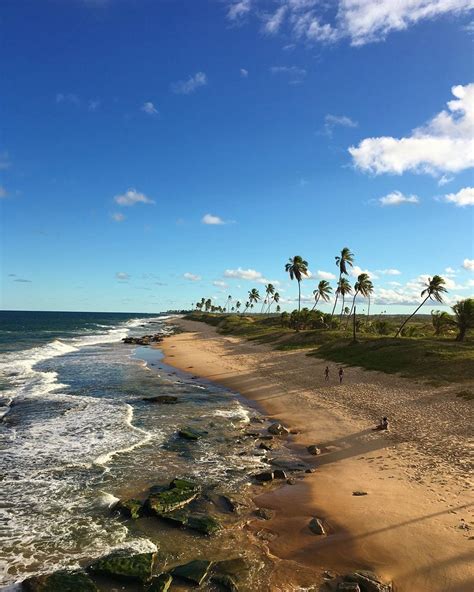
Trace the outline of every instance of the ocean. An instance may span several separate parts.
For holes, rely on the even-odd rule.
[[[244,495],[249,486],[249,474],[262,469],[263,451],[255,451],[255,440],[239,438],[243,428],[259,414],[235,394],[164,365],[161,351],[156,348],[122,344],[123,337],[171,331],[168,317],[140,314],[41,312],[3,312],[0,316],[0,583],[8,591],[28,576],[63,568],[75,568],[116,549],[139,551],[155,550],[157,543],[167,563],[211,556],[227,558],[244,542],[253,567],[248,577],[249,590],[262,578],[270,567],[255,546],[233,530],[213,540],[174,528],[157,520],[126,521],[109,509],[118,498],[144,495],[152,485],[185,476],[225,493]],[[209,430],[209,437],[192,444],[177,437],[177,429],[188,425]],[[179,396],[179,405],[151,405],[142,399],[157,395]]]

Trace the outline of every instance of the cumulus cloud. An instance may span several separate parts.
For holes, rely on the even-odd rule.
[[[382,275],[387,275],[394,276],[401,275],[401,272],[397,269],[391,268],[387,268],[389,269],[380,270],[376,270],[376,272]]]
[[[352,277],[357,278],[360,274],[365,273],[369,276],[370,279],[377,279],[378,277],[375,272],[370,271],[367,269],[363,269],[356,265],[354,266],[349,268],[349,273]]]
[[[244,68],[241,68],[240,71],[240,76],[243,78],[247,78],[248,76],[248,70]]]
[[[149,115],[157,115],[158,111],[154,105],[153,102],[149,101],[144,103],[141,107],[141,111]]]
[[[460,85],[452,87],[451,91],[455,99],[447,103],[448,109],[440,112],[424,126],[413,130],[408,137],[396,138],[388,136],[369,138],[362,140],[357,147],[351,146],[349,150],[355,166],[363,171],[378,174],[388,173],[399,174],[409,171],[417,173],[442,174],[447,172],[456,173],[474,166],[474,82],[464,86]]]
[[[336,279],[336,275],[330,272],[318,270],[316,273],[316,275],[319,279],[328,280],[334,280]]]
[[[197,72],[195,75],[191,76],[186,80],[179,81],[171,85],[172,91],[177,94],[189,94],[195,92],[199,88],[208,84],[207,75],[203,72]]]
[[[132,206],[138,203],[151,204],[155,204],[155,202],[149,198],[144,194],[139,192],[135,189],[129,189],[123,194],[121,194],[114,197],[114,201],[118,204],[122,206]]]
[[[398,206],[405,203],[412,204],[419,204],[419,198],[415,195],[410,195],[406,196],[399,191],[395,191],[382,197],[377,200],[382,207],[387,206]]]
[[[329,114],[325,115],[324,132],[327,136],[332,137],[334,128],[340,126],[338,127],[354,128],[358,126],[358,122],[354,121],[349,117],[344,115],[340,116]]]
[[[203,224],[210,225],[222,225],[226,223],[223,219],[218,216],[213,215],[208,213],[203,216],[202,220],[201,220]]]
[[[125,216],[121,213],[120,212],[116,212],[111,215],[112,219],[116,222],[121,222],[125,220]]]
[[[474,259],[470,259],[466,258],[463,262],[463,268],[470,271],[474,271]]]
[[[130,279],[130,275],[128,273],[124,272],[116,272],[115,276],[117,280],[122,281],[127,281]]]
[[[187,272],[183,274],[183,276],[184,278],[190,281],[199,281],[203,278],[199,275],[198,275],[188,272]]]
[[[454,203],[458,207],[463,207],[471,205],[474,205],[474,187],[465,187],[458,192],[445,195],[444,200],[449,203]]]
[[[304,68],[302,68],[295,66],[275,66],[270,68],[270,72],[275,75],[282,75],[286,77],[289,84],[299,84],[303,82],[306,76],[307,72]]]
[[[262,273],[257,271],[253,269],[243,269],[240,267],[236,269],[228,269],[224,271],[224,277],[231,278],[235,278],[255,281],[263,278]]]

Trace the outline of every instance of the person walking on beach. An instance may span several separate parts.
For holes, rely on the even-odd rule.
[[[326,366],[325,371],[325,380],[328,381],[329,379],[329,368],[330,367]]]
[[[338,374],[339,374],[339,378],[340,384],[342,384],[344,373],[344,371],[342,367],[340,367]]]

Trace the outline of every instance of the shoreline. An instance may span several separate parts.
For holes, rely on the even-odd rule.
[[[405,427],[411,420],[402,407],[414,401],[428,412],[433,399],[433,389],[395,376],[348,367],[342,387],[335,383],[336,367],[331,363],[332,380],[328,386],[322,377],[326,361],[306,357],[306,351],[279,352],[233,337],[218,335],[213,327],[192,321],[172,319],[187,332],[167,337],[160,347],[165,355],[164,363],[221,385],[245,397],[274,421],[278,420],[299,433],[289,437],[287,445],[305,462],[319,467],[302,481],[259,494],[255,501],[259,506],[275,510],[276,516],[264,525],[272,535],[267,544],[272,556],[292,565],[294,570],[311,568],[321,573],[327,570],[343,573],[356,569],[372,569],[386,581],[392,581],[397,592],[466,592],[474,587],[474,568],[468,563],[472,545],[469,530],[473,522],[473,498],[461,470],[466,462],[463,445],[457,458],[448,465],[440,453],[443,446],[450,448],[442,433],[419,444],[421,425],[413,425],[413,438]],[[390,433],[372,432],[376,417],[372,402],[381,399],[381,394],[400,405],[400,430],[396,424]],[[329,535],[319,538],[309,531],[308,522],[315,516],[322,519]],[[321,456],[311,456],[305,449],[314,443],[322,449]],[[437,390],[441,402],[448,397],[442,388]],[[367,492],[362,496],[353,496],[354,491]],[[462,439],[456,438],[457,447]]]

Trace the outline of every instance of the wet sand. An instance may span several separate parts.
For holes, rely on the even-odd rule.
[[[306,355],[307,351],[280,352],[238,338],[218,335],[212,326],[179,319],[180,326],[187,331],[166,339],[162,347],[168,364],[225,386],[255,402],[268,415],[300,433],[289,437],[289,444],[304,460],[318,468],[303,480],[262,494],[256,500],[260,506],[276,510],[275,517],[264,525],[271,535],[268,545],[270,553],[282,561],[279,568],[321,573],[326,570],[342,573],[355,568],[371,568],[387,581],[393,581],[397,592],[469,592],[474,589],[474,498],[469,480],[469,440],[472,436],[472,403],[456,398],[456,387],[438,389],[398,377],[346,367],[343,385],[339,385],[336,364],[330,363],[330,381],[324,379],[325,361]],[[329,534],[323,537],[311,533],[307,524],[313,516],[322,518]],[[371,429],[383,414],[391,419],[390,432],[375,432]],[[315,443],[323,453],[312,457],[305,449]],[[354,491],[362,491],[368,495],[354,496]]]

